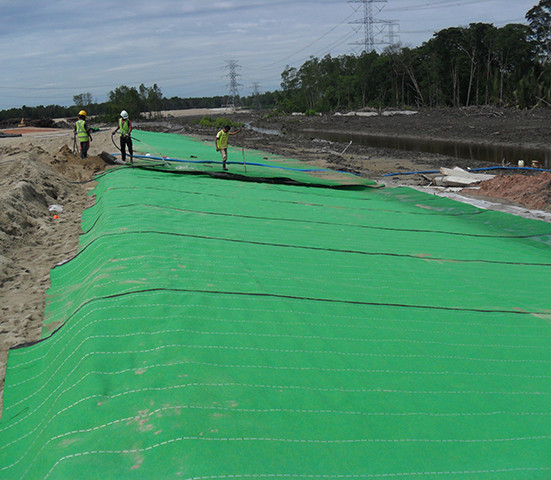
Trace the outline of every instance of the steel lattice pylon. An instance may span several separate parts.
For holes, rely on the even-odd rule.
[[[238,83],[238,79],[241,75],[236,71],[241,67],[236,60],[228,60],[226,67],[229,73],[225,76],[229,79],[229,86],[228,84],[229,92],[229,102],[231,106],[235,106],[238,102],[239,98],[239,94],[238,87],[243,85]]]
[[[348,3],[356,3],[361,4],[358,10],[363,6],[363,17],[350,23],[362,25],[363,27],[364,38],[362,42],[356,42],[352,44],[362,46],[365,52],[370,52],[375,50],[376,45],[382,44],[393,43],[396,35],[393,30],[389,42],[379,41],[377,40],[376,35],[381,33],[387,27],[394,26],[396,22],[385,20],[380,20],[376,18],[376,14],[381,12],[385,5],[379,6],[375,4],[383,4],[387,3],[387,0],[348,0]],[[377,29],[376,25],[381,26]]]

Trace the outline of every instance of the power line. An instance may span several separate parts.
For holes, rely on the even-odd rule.
[[[345,43],[357,34],[353,31],[348,33],[339,39],[329,45],[328,46],[313,53],[314,56],[318,55],[322,52],[328,53],[329,52],[335,48]]]
[[[322,39],[337,28],[347,22],[350,18],[356,14],[356,10],[348,16],[338,24],[331,28],[319,37],[317,38],[309,44],[305,46],[291,54],[277,61],[260,68],[268,68],[281,63],[288,59],[293,57],[299,53],[307,49]]]
[[[454,1],[439,0],[432,3],[427,3],[407,6],[398,8],[399,7],[389,8],[388,7],[387,11],[395,11],[399,12],[415,10],[419,10],[439,8],[452,8],[465,6],[473,4],[478,4],[491,2],[495,2],[495,0],[470,0]]]

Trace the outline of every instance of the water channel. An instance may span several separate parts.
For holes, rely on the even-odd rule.
[[[402,137],[368,134],[353,132],[337,132],[313,130],[305,130],[300,133],[319,139],[342,143],[347,143],[351,141],[355,144],[379,148],[390,148],[410,151],[439,154],[462,159],[484,161],[498,165],[507,164],[514,166],[518,165],[519,160],[523,160],[526,167],[532,166],[532,161],[537,161],[540,168],[551,169],[551,149],[539,148],[530,148],[519,146],[461,142],[450,140],[424,139],[402,136]],[[250,128],[261,133],[277,135],[281,133],[276,130],[261,129],[250,126]]]
[[[351,142],[366,146],[382,148],[392,148],[411,151],[439,154],[462,159],[485,161],[500,165],[504,162],[516,166],[519,160],[523,160],[526,167],[532,166],[532,161],[537,161],[541,168],[549,168],[551,164],[551,150],[542,148],[528,148],[520,146],[487,144],[483,143],[460,142],[451,140],[421,139],[410,137],[385,136],[353,133],[327,132],[315,131],[316,138],[337,142],[346,143]]]

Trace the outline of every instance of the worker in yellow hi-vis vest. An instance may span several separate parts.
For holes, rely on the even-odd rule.
[[[222,160],[222,166],[223,170],[228,170],[226,166],[227,159],[228,141],[230,135],[235,135],[241,132],[241,128],[234,132],[230,132],[230,126],[226,124],[223,129],[218,132],[216,136],[215,141],[216,150],[221,152]]]
[[[120,142],[121,158],[124,163],[126,160],[126,147],[128,147],[128,151],[130,156],[130,163],[133,163],[133,147],[131,134],[132,130],[132,125],[130,120],[129,115],[125,109],[120,114],[119,122],[117,128],[113,131],[112,135],[113,135],[120,130]]]
[[[79,119],[77,121],[75,125],[74,134],[80,143],[80,158],[82,159],[87,158],[88,151],[92,140],[91,129],[86,121],[87,111],[81,110],[78,115]]]

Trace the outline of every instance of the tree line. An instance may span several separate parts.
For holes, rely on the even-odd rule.
[[[180,98],[175,96],[170,98],[164,97],[160,88],[155,84],[150,87],[141,84],[138,88],[122,85],[109,92],[107,102],[99,103],[94,101],[92,93],[86,92],[73,96],[73,105],[68,107],[57,105],[39,106],[33,107],[25,106],[0,111],[0,121],[18,121],[22,118],[34,120],[73,117],[77,117],[79,111],[84,109],[89,116],[94,115],[101,121],[112,122],[116,120],[123,109],[127,111],[132,119],[147,116],[143,114],[151,111],[153,116],[161,110],[171,110],[201,108],[218,108],[228,103],[228,96],[199,97]],[[267,92],[262,94],[249,97],[240,97],[240,105],[256,108],[269,108],[274,106],[274,93]]]
[[[240,105],[252,108],[273,108],[278,111],[311,113],[370,107],[397,107],[412,108],[440,106],[460,107],[481,105],[510,106],[525,108],[541,105],[551,106],[551,0],[542,0],[526,13],[527,24],[509,24],[499,28],[487,23],[473,23],[466,27],[451,27],[435,33],[431,39],[416,48],[394,45],[379,53],[374,51],[353,55],[311,57],[299,68],[287,66],[281,75],[281,90],[239,98]],[[74,105],[67,107],[56,105],[14,108],[0,111],[0,120],[27,118],[34,119],[76,116],[81,108],[105,121],[114,121],[122,109],[127,110],[132,118],[138,118],[142,112],[196,108],[217,108],[227,103],[229,98],[222,96],[191,98],[165,98],[157,84],[149,87],[142,84],[138,88],[121,85],[109,93],[108,102],[96,103],[89,92],[73,96]]]
[[[416,48],[393,46],[386,49],[380,54],[373,52],[335,57],[328,55],[320,59],[312,57],[299,68],[287,67],[282,75],[282,89],[278,96],[278,103],[283,110],[322,112],[333,110],[368,107],[399,107],[445,106],[460,107],[478,105],[511,106],[522,108],[551,104],[551,0],[542,0],[526,14],[527,24],[509,24],[501,28],[485,23],[473,23],[466,27],[454,27],[439,31],[428,41]]]

